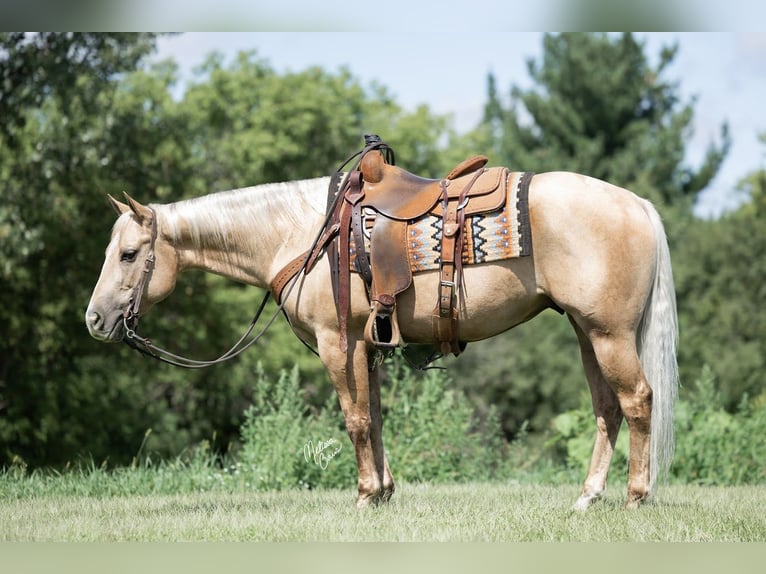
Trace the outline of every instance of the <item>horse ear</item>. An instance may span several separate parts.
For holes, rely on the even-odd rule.
[[[107,194],[108,199],[111,205],[118,215],[118,216],[130,210],[129,206],[117,200],[109,194]]]
[[[141,221],[151,218],[151,210],[138,202],[132,198],[125,192],[123,192],[124,196],[128,203],[129,208],[137,217]]]

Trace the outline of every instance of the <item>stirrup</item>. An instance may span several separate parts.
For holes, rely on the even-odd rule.
[[[372,302],[371,311],[365,327],[365,341],[369,344],[382,349],[394,349],[400,345],[401,339],[397,316],[395,308],[395,298],[390,295],[384,294]]]

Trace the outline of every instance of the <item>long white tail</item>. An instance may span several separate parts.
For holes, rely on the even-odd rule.
[[[640,360],[646,377],[653,391],[651,426],[650,492],[658,478],[666,477],[674,454],[674,408],[678,386],[678,368],[676,355],[678,339],[678,326],[674,282],[667,239],[661,219],[655,208],[648,202],[644,202],[644,207],[655,231],[656,243],[656,266],[654,283],[644,311],[637,338]]]

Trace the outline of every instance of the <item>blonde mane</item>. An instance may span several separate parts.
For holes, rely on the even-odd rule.
[[[325,193],[330,178],[313,179],[279,183],[273,183],[219,192],[166,205],[152,205],[158,214],[164,229],[174,243],[179,241],[187,234],[195,249],[209,249],[229,253],[233,256],[245,246],[263,245],[276,234],[286,241],[293,230],[305,224],[305,215],[310,211],[322,216],[324,211]]]

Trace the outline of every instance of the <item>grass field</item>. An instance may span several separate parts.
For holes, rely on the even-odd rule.
[[[44,488],[35,493],[5,488],[0,499],[0,541],[288,541],[311,542],[334,541],[496,541],[510,542],[533,541],[629,541],[700,542],[766,541],[766,486],[716,487],[665,486],[654,501],[635,512],[623,510],[623,492],[614,491],[584,514],[570,510],[578,494],[579,486],[541,486],[492,483],[453,485],[401,484],[393,500],[387,505],[360,511],[355,508],[353,490],[282,491],[276,492],[216,491],[179,494],[77,494],[68,489]]]

